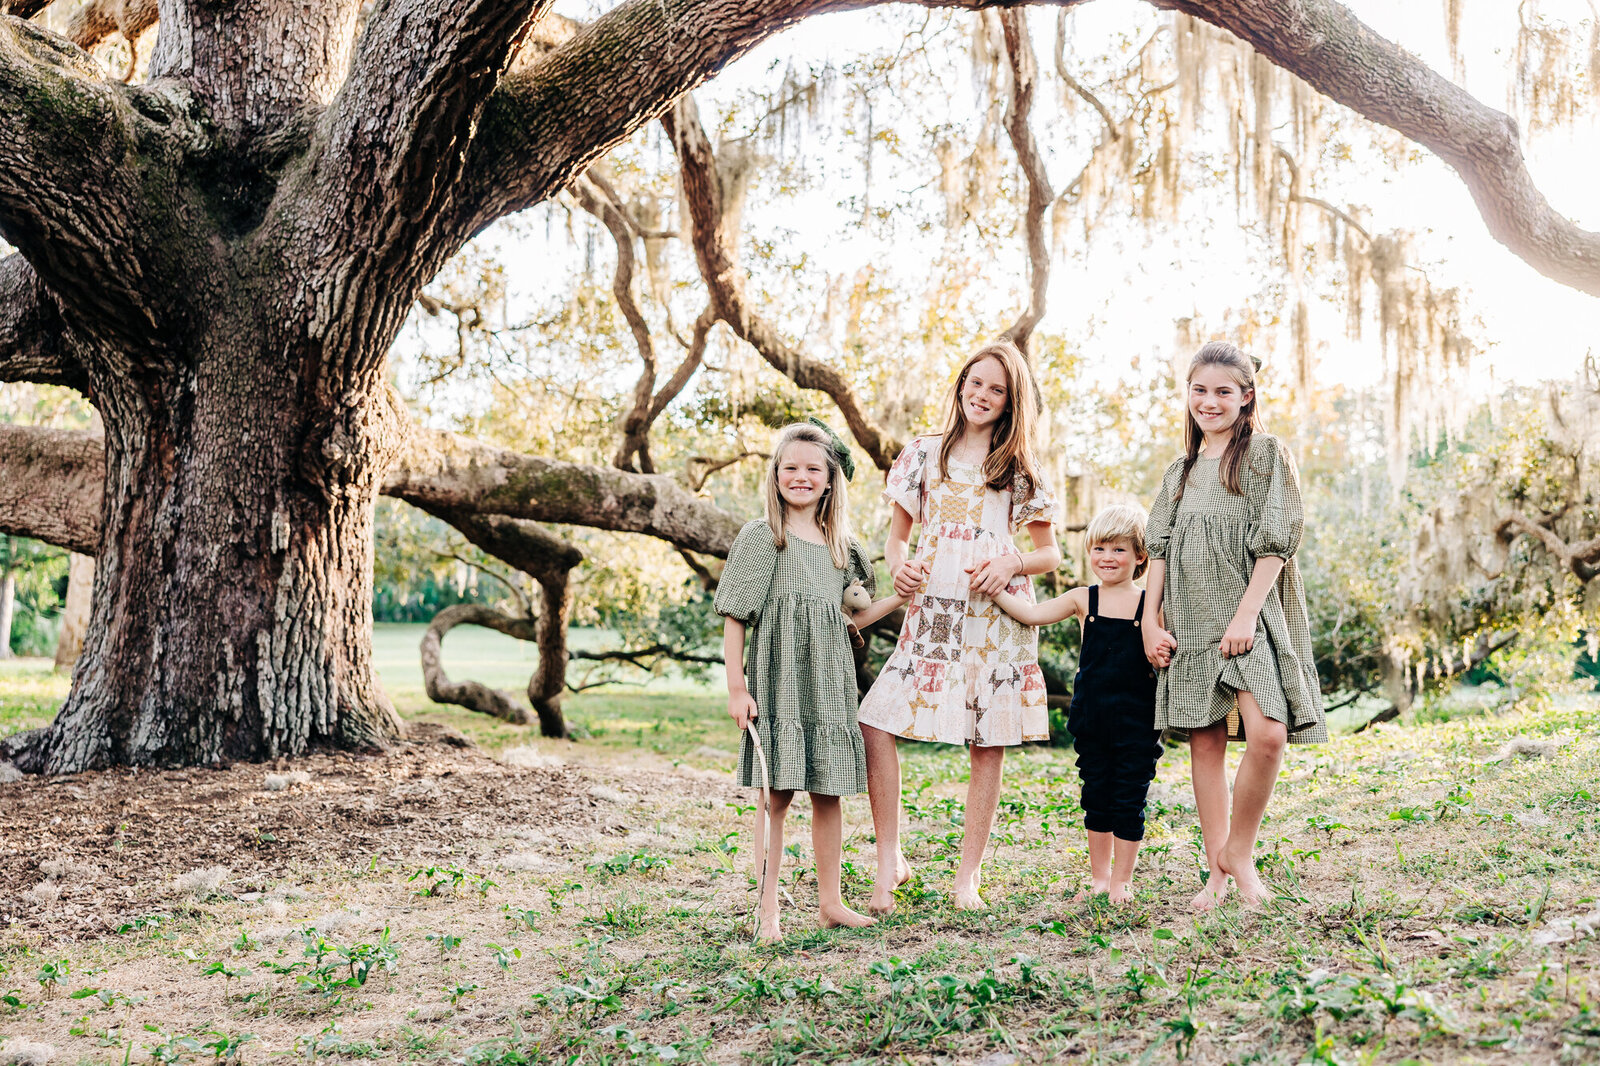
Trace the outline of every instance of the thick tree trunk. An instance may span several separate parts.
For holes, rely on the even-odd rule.
[[[57,672],[70,671],[80,656],[88,625],[92,602],[92,591],[95,569],[94,557],[74,552],[70,554],[68,584],[54,666]]]
[[[224,345],[194,372],[180,371],[153,387],[108,374],[96,382],[97,400],[107,416],[102,532],[89,629],[70,697],[30,762],[50,773],[114,765],[186,765],[300,754],[321,741],[348,747],[380,748],[404,731],[371,666],[372,510],[380,473],[398,438],[381,397],[363,404],[349,392],[334,406],[297,395],[281,373],[281,350],[270,357]]]

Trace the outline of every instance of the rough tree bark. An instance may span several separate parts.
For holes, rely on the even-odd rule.
[[[382,747],[402,726],[373,678],[370,655],[371,503],[408,438],[384,387],[384,357],[419,289],[469,236],[497,218],[551,196],[683,93],[774,33],[818,13],[870,6],[875,0],[627,0],[583,28],[542,18],[551,0],[396,0],[373,7],[357,38],[361,0],[165,1],[147,85],[111,82],[82,51],[22,19],[46,6],[37,0],[6,0],[0,26],[0,232],[23,260],[0,263],[0,379],[63,382],[81,388],[106,419],[94,610],[73,692],[49,732],[14,752],[27,769],[59,772],[115,764],[164,765],[295,754],[318,742]],[[1462,173],[1494,234],[1550,277],[1600,294],[1600,238],[1559,217],[1530,183],[1512,124],[1368,29],[1332,0],[1154,0],[1227,28],[1334,98],[1432,148]],[[575,522],[594,512],[701,552],[717,549],[692,496],[655,481],[618,483],[588,469],[530,459],[468,470],[473,493],[442,482],[437,454],[400,469],[399,480],[440,507],[461,496],[483,512]],[[718,265],[720,317],[791,377],[808,365],[740,305],[737,278]],[[880,467],[894,447],[845,413],[853,431]],[[993,0],[921,0],[927,6],[989,8]]]

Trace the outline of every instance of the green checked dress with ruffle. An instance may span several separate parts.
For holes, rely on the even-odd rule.
[[[857,720],[858,703],[853,654],[841,602],[846,586],[861,579],[869,593],[875,591],[875,574],[862,547],[852,539],[848,569],[836,568],[828,547],[789,534],[784,550],[777,549],[765,520],[747,522],[733,544],[713,602],[717,613],[747,624],[745,679],[757,706],[756,726],[771,775],[771,788],[842,796],[866,791],[866,768],[863,740]],[[749,732],[744,733],[739,766],[739,784],[758,787],[762,784]]]
[[[1158,674],[1155,727],[1182,732],[1225,720],[1241,690],[1252,693],[1266,717],[1285,723],[1290,743],[1328,741],[1301,577],[1294,557],[1303,534],[1303,511],[1294,465],[1282,443],[1273,435],[1255,434],[1240,469],[1241,495],[1230,493],[1221,481],[1220,459],[1198,458],[1180,500],[1174,501],[1184,462],[1177,459],[1164,474],[1161,492],[1151,509],[1146,535],[1148,557],[1166,562],[1163,604],[1166,626],[1178,643],[1169,666]],[[1223,660],[1219,644],[1243,596],[1259,557],[1281,557],[1286,561],[1258,616],[1254,642],[1250,652]]]

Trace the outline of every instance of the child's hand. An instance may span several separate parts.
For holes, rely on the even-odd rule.
[[[1172,654],[1178,646],[1175,638],[1170,632],[1159,626],[1143,626],[1144,650],[1148,660],[1153,666],[1163,669],[1170,665]]]
[[[904,563],[894,575],[894,587],[897,594],[909,598],[925,584],[928,576],[928,565],[925,561],[914,560]]]
[[[974,568],[968,568],[966,572],[971,575],[970,590],[979,594],[991,597],[1005,590],[1009,584],[1023,569],[1021,557],[1016,555],[1004,555],[986,560]]]
[[[756,719],[757,715],[757,707],[752,695],[747,690],[730,694],[728,704],[728,712],[742,733],[747,727],[748,723]]]
[[[1227,628],[1220,644],[1221,656],[1226,659],[1247,653],[1253,646],[1256,624],[1256,617],[1236,614]]]

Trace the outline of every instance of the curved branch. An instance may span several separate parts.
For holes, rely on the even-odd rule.
[[[1515,122],[1510,117],[1487,106],[1360,21],[1347,7],[1332,0],[1147,0],[1155,7],[1186,12],[1235,34],[1271,60],[1332,99],[1434,151],[1462,177],[1493,237],[1552,280],[1600,297],[1600,233],[1584,230],[1553,210],[1526,170]]]
[[[468,624],[489,628],[521,640],[536,640],[537,621],[527,618],[517,618],[480,604],[460,604],[445,608],[435,615],[425,632],[420,645],[421,662],[427,696],[434,702],[459,706],[516,724],[532,724],[534,714],[509,694],[476,681],[453,682],[445,673],[441,662],[443,637],[457,625]]]
[[[692,96],[684,95],[662,121],[673,140],[679,158],[684,197],[689,209],[691,238],[700,272],[709,292],[712,312],[770,365],[802,388],[820,391],[832,398],[857,441],[880,469],[888,469],[902,446],[870,418],[847,378],[834,367],[804,355],[783,340],[774,326],[750,309],[745,299],[744,274],[738,264],[735,245],[738,235],[729,231],[722,181],[713,151]]]
[[[145,273],[135,252],[140,182],[150,178],[135,171],[133,161],[150,149],[137,143],[141,120],[130,105],[126,89],[101,81],[96,64],[84,52],[38,26],[7,15],[0,17],[0,164],[0,233],[18,249],[79,322],[92,321],[114,337],[143,337],[157,322],[138,286]]]
[[[1047,173],[1031,128],[1031,112],[1038,76],[1038,66],[1024,12],[1015,8],[1001,12],[1000,17],[1011,75],[1009,96],[1003,121],[1023,174],[1027,190],[1027,201],[1023,218],[1029,261],[1030,299],[1027,307],[1004,335],[1013,341],[1025,355],[1029,353],[1031,334],[1045,313],[1050,271],[1049,248],[1044,226],[1045,216],[1054,198]]]
[[[1574,543],[1565,542],[1548,524],[1537,522],[1518,512],[1507,511],[1500,514],[1495,530],[1496,536],[1507,545],[1518,535],[1527,535],[1536,540],[1555,557],[1562,568],[1568,570],[1582,582],[1586,584],[1600,574],[1600,537]]]
[[[19,253],[0,260],[0,381],[16,381],[67,386],[82,392],[89,387],[84,369],[67,353],[66,331],[57,302],[44,288],[33,269]]]

